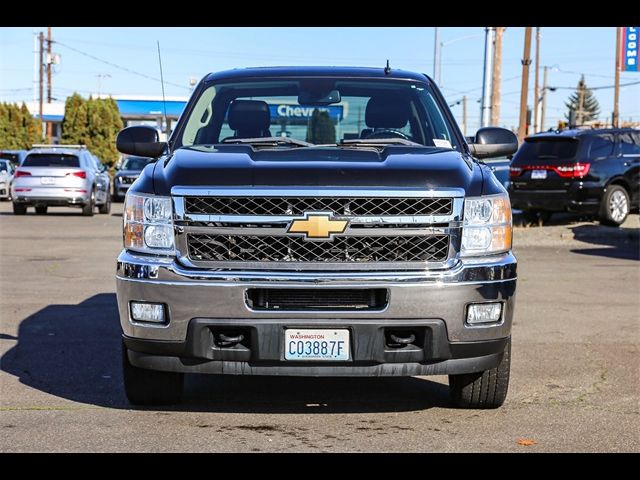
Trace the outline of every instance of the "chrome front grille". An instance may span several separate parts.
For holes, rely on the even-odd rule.
[[[283,236],[225,235],[191,234],[187,238],[190,259],[201,261],[273,262],[415,262],[444,261],[447,257],[449,242],[449,235],[382,236],[337,236],[333,242],[309,242],[297,237]]]
[[[185,200],[185,212],[192,214],[225,215],[301,215],[308,211],[316,211],[331,212],[338,215],[373,216],[437,215],[448,215],[452,213],[452,198],[386,198],[382,197],[364,198],[320,198],[254,197],[203,197],[187,196]]]
[[[187,266],[208,268],[339,271],[446,268],[455,264],[459,250],[464,191],[460,189],[447,189],[432,191],[418,188],[403,190],[343,188],[336,187],[320,189],[309,187],[291,189],[272,187],[199,189],[188,187],[174,187],[172,191],[175,213],[176,248],[180,262]],[[331,220],[348,220],[345,230],[332,236],[315,238],[294,232],[287,233],[295,221],[307,222],[310,214],[327,217]]]

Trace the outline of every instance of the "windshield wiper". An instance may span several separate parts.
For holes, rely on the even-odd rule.
[[[252,144],[253,145],[272,145],[285,144],[294,145],[302,147],[311,147],[315,144],[293,138],[285,137],[257,137],[255,138],[228,138],[223,140],[222,143]]]
[[[378,146],[383,146],[389,144],[412,146],[417,146],[424,147],[424,145],[412,141],[407,139],[397,138],[384,138],[380,139],[353,139],[343,140],[337,145]]]

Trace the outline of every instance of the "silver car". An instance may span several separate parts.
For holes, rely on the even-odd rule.
[[[11,198],[10,188],[13,178],[14,170],[13,166],[10,161],[0,159],[0,200],[8,199]]]
[[[57,146],[35,146],[28,153],[21,166],[16,170],[11,190],[14,215],[24,215],[29,206],[34,206],[37,214],[46,214],[48,206],[81,206],[83,216],[92,216],[96,206],[101,214],[109,214],[111,205],[110,188],[110,179],[105,166],[83,146],[55,145]]]

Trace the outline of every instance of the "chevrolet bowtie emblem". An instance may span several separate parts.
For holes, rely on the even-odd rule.
[[[334,234],[344,233],[349,221],[345,220],[333,219],[331,213],[311,212],[306,212],[304,218],[292,221],[286,233],[303,234],[305,240],[319,241],[326,240],[332,240]]]

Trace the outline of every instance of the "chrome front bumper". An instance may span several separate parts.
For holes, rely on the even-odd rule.
[[[244,322],[249,326],[253,320],[295,320],[296,325],[317,325],[328,320],[346,324],[356,320],[381,321],[397,320],[404,322],[438,319],[445,323],[448,340],[452,342],[474,342],[504,338],[510,336],[515,297],[517,259],[510,253],[460,261],[450,269],[382,272],[307,272],[211,270],[185,268],[170,258],[148,256],[122,251],[118,258],[116,279],[118,305],[122,329],[125,336],[139,339],[181,342],[185,340],[189,323],[194,319],[205,319]],[[321,288],[359,288],[366,287],[387,288],[389,292],[388,306],[382,311],[299,312],[267,311],[253,311],[245,304],[246,289],[258,287],[298,288],[310,286]],[[469,326],[465,324],[466,307],[471,302],[504,301],[503,320],[498,324],[487,326]],[[170,321],[167,325],[139,324],[130,319],[129,301],[137,301],[166,303]]]

